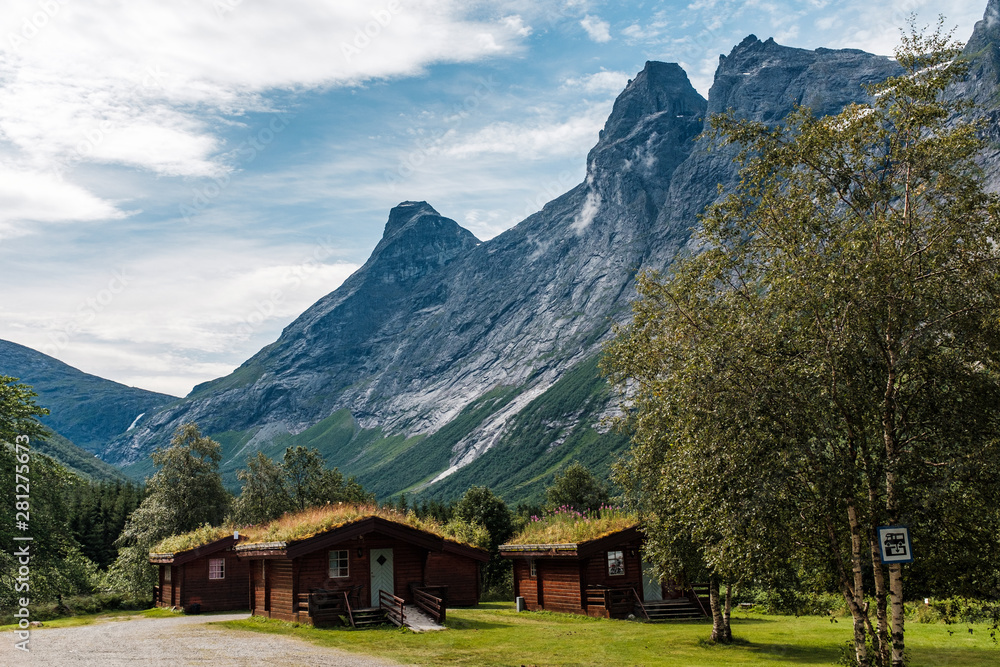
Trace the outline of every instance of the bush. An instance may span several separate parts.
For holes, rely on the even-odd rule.
[[[957,597],[941,599],[930,599],[928,603],[920,602],[914,602],[905,604],[906,618],[919,623],[959,623],[970,624],[980,622],[1000,623],[1000,601],[986,601]]]
[[[496,582],[486,587],[481,596],[481,602],[510,602],[514,600],[513,569],[509,567],[506,572],[502,574]]]
[[[140,610],[150,608],[150,596],[139,598],[132,597],[118,593],[101,592],[95,594],[70,596],[64,597],[60,600],[31,604],[31,620],[46,621],[58,618],[122,610]],[[0,617],[0,625],[15,622],[11,611],[5,611]]]
[[[802,592],[789,589],[753,589],[744,594],[735,595],[734,606],[743,602],[748,602],[754,605],[753,609],[760,613],[777,615],[816,616],[845,615],[846,611],[843,597],[839,594]]]

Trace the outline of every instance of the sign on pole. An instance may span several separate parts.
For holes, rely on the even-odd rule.
[[[883,526],[877,528],[881,560],[883,564],[908,563],[914,561],[908,528],[903,526]]]

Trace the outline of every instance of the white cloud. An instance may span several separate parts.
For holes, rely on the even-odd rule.
[[[19,168],[0,164],[0,238],[19,234],[23,231],[22,222],[57,222],[98,220],[122,216],[113,203],[98,198],[79,186],[67,182],[56,172],[38,172],[30,168]]]
[[[371,79],[417,74],[433,63],[469,61],[515,51],[531,29],[515,14],[494,22],[475,18],[456,0],[389,0],[377,4],[336,0],[190,0],[168,3],[157,0],[110,0],[98,6],[81,2],[14,0],[0,5],[0,140],[36,171],[63,170],[81,163],[122,165],[168,176],[215,176],[228,170],[220,150],[219,131],[248,111],[269,110],[271,92],[358,84]],[[91,219],[97,210],[92,204],[75,215]]]
[[[610,24],[606,21],[594,16],[588,14],[579,22],[593,42],[604,43],[611,40],[610,29]]]
[[[564,120],[559,120],[548,117],[538,117],[517,123],[503,121],[490,124],[470,134],[461,136],[450,134],[439,145],[436,151],[453,158],[467,158],[480,154],[512,154],[524,159],[536,159],[555,156],[580,154],[594,145],[610,111],[611,105],[609,101],[592,105],[584,111]]]
[[[532,34],[532,30],[531,26],[525,25],[521,15],[512,15],[503,18],[502,23],[509,28],[515,34],[521,37],[527,37]]]
[[[0,311],[0,338],[19,342],[91,373],[114,380],[172,394],[186,394],[194,384],[227,373],[279,335],[281,329],[321,297],[337,288],[359,265],[334,259],[340,253],[330,240],[280,247],[233,242],[219,243],[206,240],[194,246],[183,244],[153,251],[102,269],[92,265],[71,282],[64,276],[57,291],[44,282],[29,284],[8,295]]]
[[[593,190],[589,190],[583,205],[571,224],[571,228],[577,235],[581,235],[592,223],[600,209],[602,202],[600,194]]]
[[[604,70],[577,78],[567,78],[564,83],[567,88],[578,89],[591,94],[609,94],[617,96],[625,87],[630,77],[627,73],[620,71],[611,71]]]

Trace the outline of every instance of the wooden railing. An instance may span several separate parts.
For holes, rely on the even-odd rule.
[[[348,592],[345,590],[343,594],[345,604],[345,608],[347,613],[348,619],[352,627],[356,627],[355,621],[353,616],[353,612],[351,607],[349,599]]]
[[[595,606],[603,607],[612,618],[626,616],[631,612],[638,597],[633,588],[629,587],[616,588],[594,587],[588,587],[586,594],[586,602],[588,607]]]
[[[447,586],[439,587],[413,587],[414,604],[426,613],[438,623],[444,623],[446,616],[446,604]]]
[[[379,590],[379,607],[384,610],[387,618],[399,627],[402,627],[405,623],[404,600],[394,595],[383,590]]]
[[[710,596],[709,585],[707,584],[692,584],[687,591],[687,596],[694,604],[695,602],[706,617],[710,617],[712,615],[710,614],[701,598]]]
[[[339,592],[325,589],[312,589],[307,593],[299,593],[296,612],[306,609],[314,625],[339,624],[341,615],[345,612],[345,605],[347,605],[347,597]]]
[[[633,588],[631,588],[635,601],[636,606],[640,609],[643,615],[647,621],[651,619],[637,591]]]

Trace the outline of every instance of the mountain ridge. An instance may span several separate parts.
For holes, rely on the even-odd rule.
[[[112,441],[103,454],[138,474],[148,467],[147,452],[166,441],[181,421],[194,420],[224,444],[228,480],[245,457],[259,450],[276,457],[287,444],[319,446],[328,460],[386,497],[402,490],[440,497],[486,479],[503,486],[510,500],[532,496],[560,465],[575,457],[602,466],[627,443],[599,425],[611,408],[606,386],[597,374],[596,359],[614,324],[627,318],[636,273],[644,268],[665,269],[679,253],[692,252],[689,241],[699,213],[737,178],[732,148],[713,148],[702,134],[708,116],[732,109],[739,117],[776,123],[799,104],[825,114],[868,98],[863,86],[901,72],[894,60],[852,49],[798,49],[750,35],[721,58],[707,100],[695,91],[680,65],[649,61],[621,93],[588,156],[585,180],[499,236],[483,242],[425,202],[402,202],[390,211],[382,237],[368,261],[341,286],[310,307],[269,344],[230,375],[196,387],[188,397],[164,407]],[[995,52],[998,0],[991,0],[979,37],[983,54]],[[985,62],[971,89],[978,96],[996,95],[993,61]]]

